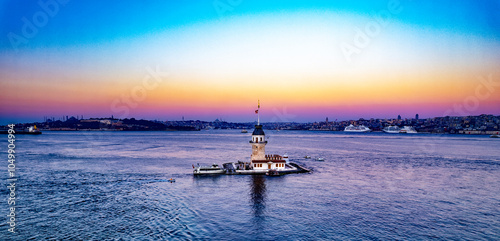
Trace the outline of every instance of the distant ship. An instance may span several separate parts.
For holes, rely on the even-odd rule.
[[[37,130],[36,124],[35,126],[29,127],[28,130],[15,130],[14,135],[17,134],[23,134],[38,135],[43,133],[38,129]],[[2,130],[1,129],[0,134],[11,134],[6,130]]]
[[[370,132],[371,130],[371,129],[363,125],[357,126],[353,126],[352,124],[350,125],[346,127],[345,127],[344,131],[347,132]]]
[[[240,132],[243,133],[248,133],[248,131],[244,129]]]
[[[408,126],[404,126],[400,131],[399,133],[404,133],[413,134],[418,133],[415,129],[414,127]]]
[[[396,133],[400,133],[401,129],[400,127],[396,126],[388,126],[384,128],[383,131],[387,133],[395,134]]]

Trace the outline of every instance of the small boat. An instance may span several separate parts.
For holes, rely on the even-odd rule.
[[[216,164],[215,163],[210,166],[200,166],[199,164],[196,166],[193,165],[194,171],[193,169],[193,174],[196,175],[206,175],[221,174],[225,174],[226,170],[220,167]]]
[[[490,138],[500,138],[500,135],[494,134],[495,135],[491,135]]]
[[[319,157],[315,159],[317,160],[315,161],[325,161],[325,159],[321,157]]]
[[[248,133],[248,131],[244,129],[240,132],[243,133]]]
[[[311,159],[311,156],[307,156],[307,155],[303,158],[307,159]]]
[[[272,169],[267,172],[266,173],[267,176],[281,176],[281,173],[275,169]]]
[[[175,182],[175,179],[171,178],[167,181],[171,183]]]
[[[26,130],[14,130],[14,133],[12,133],[13,134],[24,134],[35,135],[39,135],[43,133],[38,129],[37,129],[36,125],[35,125],[30,127]],[[11,134],[8,131],[9,130],[2,130],[1,129],[0,134]]]

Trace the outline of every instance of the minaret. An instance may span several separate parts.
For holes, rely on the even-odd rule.
[[[260,117],[259,113],[260,107],[260,100],[258,103],[258,109],[255,111],[258,116],[258,122],[252,134],[252,139],[250,142],[252,145],[252,150],[251,161],[258,160],[266,160],[265,153],[265,144],[266,146],[267,142],[265,139],[265,134],[262,128],[262,125],[260,125]]]

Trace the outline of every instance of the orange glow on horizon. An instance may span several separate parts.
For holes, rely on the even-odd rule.
[[[351,108],[361,111],[369,112],[379,107],[380,111],[399,108],[426,109],[436,109],[462,102],[467,97],[475,94],[474,90],[480,83],[473,74],[466,74],[462,71],[454,74],[440,73],[416,75],[412,74],[373,75],[369,78],[361,76],[314,77],[305,81],[301,77],[287,78],[277,76],[273,79],[262,78],[255,81],[244,78],[234,80],[230,78],[217,81],[210,79],[175,77],[167,78],[155,88],[145,91],[146,96],[138,100],[132,97],[133,91],[141,87],[141,79],[137,77],[117,80],[113,79],[89,82],[53,81],[49,86],[43,82],[2,82],[2,89],[7,90],[0,98],[9,111],[20,113],[43,113],[48,107],[53,112],[76,113],[80,112],[113,114],[112,103],[118,100],[120,106],[128,106],[130,114],[159,113],[165,115],[172,113],[190,113],[194,116],[198,113],[223,113],[244,114],[256,108],[256,100],[260,99],[264,108],[268,108],[269,113],[272,109],[287,107],[296,111],[314,111],[318,113],[330,110],[347,111]],[[483,107],[494,108],[491,104],[500,102],[500,95],[491,95],[488,99],[483,101]],[[21,89],[26,97],[22,98],[15,91]],[[124,98],[133,103],[131,107]]]

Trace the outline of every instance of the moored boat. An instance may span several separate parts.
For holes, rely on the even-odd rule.
[[[225,174],[226,170],[218,166],[218,164],[215,164],[215,163],[210,166],[200,166],[199,164],[196,166],[193,165],[194,171],[193,169],[193,174],[196,175],[210,175]]]

